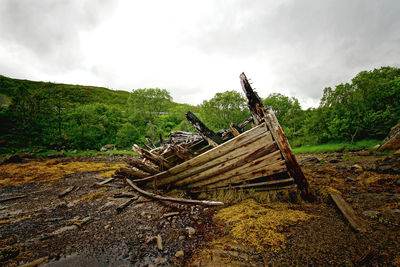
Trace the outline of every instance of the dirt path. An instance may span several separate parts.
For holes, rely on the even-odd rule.
[[[57,159],[34,164],[38,167],[6,164],[0,166],[0,199],[17,195],[28,195],[23,198],[0,203],[0,265],[14,266],[45,257],[48,266],[139,266],[198,265],[202,266],[219,265],[245,266],[284,265],[400,265],[400,186],[394,185],[400,176],[396,171],[400,158],[395,156],[378,156],[359,152],[301,155],[298,161],[305,160],[302,167],[318,199],[315,203],[260,203],[255,201],[247,207],[248,217],[245,212],[239,212],[242,216],[231,222],[224,215],[241,207],[235,205],[222,208],[194,207],[150,201],[141,197],[120,213],[115,208],[126,202],[127,198],[115,198],[116,193],[133,192],[120,181],[104,186],[95,185],[101,179],[106,179],[119,165],[118,159]],[[371,229],[369,233],[355,233],[329,200],[327,192],[333,189],[339,190],[361,218],[367,222]],[[9,176],[12,168],[14,177],[19,177],[17,169],[22,166],[26,172],[21,183],[15,184]],[[66,174],[56,178],[43,170],[42,166],[48,166],[45,171],[62,169]],[[59,193],[71,186],[75,186],[73,191],[61,199]],[[68,170],[83,166],[91,172],[84,172],[80,169]],[[240,224],[252,226],[244,231]],[[265,238],[264,232],[275,238]],[[274,222],[269,215],[275,216]],[[253,233],[256,238],[249,238]]]

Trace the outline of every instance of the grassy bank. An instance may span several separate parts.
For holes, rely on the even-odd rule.
[[[17,152],[13,154],[22,154],[26,153],[31,154],[35,157],[47,157],[52,156],[63,155],[71,157],[76,156],[99,156],[112,154],[125,155],[137,155],[137,153],[133,151],[125,150],[112,150],[104,152],[102,152],[95,150],[87,150],[67,151],[44,151],[38,152],[26,150],[17,151]],[[3,157],[13,155],[10,153],[6,154],[1,154],[0,157]]]
[[[381,144],[382,141],[378,140],[363,140],[350,144],[352,143],[340,142],[332,142],[324,144],[309,146],[302,146],[297,148],[293,148],[293,151],[298,154],[305,153],[317,153],[333,151],[337,151],[347,149],[347,150],[358,149],[364,149],[373,150],[373,147],[377,145],[377,144]]]

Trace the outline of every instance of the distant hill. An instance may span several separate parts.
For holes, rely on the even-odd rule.
[[[5,106],[9,104],[13,97],[22,93],[38,91],[41,89],[48,91],[55,91],[62,92],[62,97],[66,98],[69,102],[76,103],[100,103],[104,104],[124,106],[129,96],[129,92],[120,90],[112,90],[102,87],[75,85],[37,81],[34,81],[10,78],[5,76],[0,75],[0,105]]]

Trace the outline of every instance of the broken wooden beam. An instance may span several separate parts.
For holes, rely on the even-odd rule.
[[[153,175],[160,172],[159,169],[156,168],[151,165],[153,164],[147,164],[143,162],[143,161],[137,158],[124,158],[123,160],[129,164],[130,165],[142,171]]]
[[[135,151],[144,158],[145,158],[157,165],[161,165],[163,167],[167,169],[171,168],[173,165],[162,157],[163,156],[158,156],[149,151],[146,150],[134,144],[132,148]]]
[[[208,141],[211,146],[215,147],[223,143],[223,140],[216,133],[211,130],[202,122],[192,112],[188,111],[186,115],[187,120],[192,124],[197,131],[204,139]]]
[[[153,193],[151,193],[141,189],[134,184],[130,179],[126,179],[127,183],[134,189],[138,192],[148,197],[159,200],[164,201],[179,203],[186,204],[198,205],[217,206],[224,205],[224,203],[215,201],[205,201],[195,200],[180,198],[174,198],[161,196]]]
[[[240,135],[241,131],[241,129],[234,124],[232,122],[230,125],[230,130],[232,134],[232,135],[236,137],[236,136]]]
[[[366,224],[361,221],[358,217],[353,209],[343,198],[340,194],[336,193],[330,193],[330,195],[332,199],[338,208],[345,218],[349,223],[352,229],[357,232],[367,232],[368,228],[367,230]]]
[[[114,180],[116,178],[112,177],[109,178],[95,184],[100,185],[98,186],[104,185]]]
[[[258,95],[252,88],[245,74],[243,72],[240,76],[240,80],[242,88],[248,100],[248,105],[250,112],[252,115],[254,123],[257,125],[261,123],[263,119],[263,117],[259,110],[260,107],[264,107],[260,97]]]

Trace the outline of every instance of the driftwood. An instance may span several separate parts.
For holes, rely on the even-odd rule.
[[[125,202],[121,205],[116,208],[116,211],[119,212],[120,212],[130,205],[132,203],[138,199],[138,196],[135,196],[129,199],[129,200]]]
[[[111,177],[109,178],[97,183],[97,185],[101,186],[102,185],[106,184],[114,180],[116,178],[113,177]]]
[[[21,199],[27,197],[27,195],[17,195],[13,196],[7,197],[0,199],[0,203],[2,203],[8,201],[19,199]]]
[[[332,199],[345,218],[349,223],[353,230],[357,232],[367,232],[368,228],[367,230],[366,224],[361,221],[356,214],[352,207],[344,200],[340,194],[336,193],[330,193],[330,195]]]
[[[134,184],[131,180],[127,179],[126,178],[127,183],[134,189],[138,192],[148,197],[159,200],[164,201],[179,203],[186,204],[198,205],[217,206],[223,205],[225,204],[221,202],[211,201],[204,201],[187,199],[179,198],[164,197],[159,195],[148,192],[141,189]]]
[[[70,187],[69,187],[63,191],[58,195],[58,198],[61,198],[72,192],[76,187],[77,186],[72,186]]]

